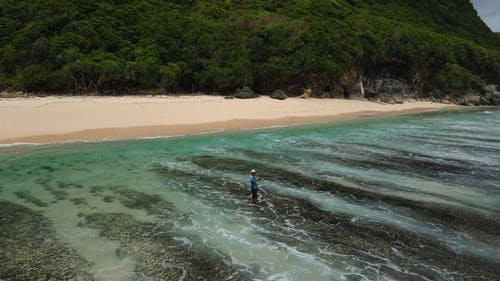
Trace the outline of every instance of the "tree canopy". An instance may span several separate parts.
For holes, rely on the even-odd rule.
[[[350,72],[365,73],[380,65],[393,64],[403,66],[406,76],[427,88],[445,91],[463,88],[477,88],[486,83],[500,83],[500,35],[493,32],[481,21],[469,0],[438,1],[432,0],[303,0],[281,1],[256,0],[240,1],[190,0],[186,1],[136,0],[89,1],[67,0],[0,0],[0,88],[33,91],[82,93],[124,88],[141,89],[164,89],[168,91],[184,91],[229,92],[246,85],[264,93],[294,85],[328,91],[339,85],[348,86]]]

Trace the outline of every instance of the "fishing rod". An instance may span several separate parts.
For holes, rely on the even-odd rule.
[[[271,161],[274,160],[275,157],[277,153],[279,146],[280,145],[276,145],[275,148],[274,148],[270,158],[267,161],[265,165],[265,167],[268,166]],[[281,140],[280,138],[278,142],[281,142]]]
[[[263,167],[263,168],[267,168],[271,162],[275,159],[278,153],[278,149],[279,149],[283,140],[283,137],[278,137],[278,141],[274,148],[272,150],[271,157],[269,158],[268,159]],[[262,191],[263,194],[266,194],[266,190],[261,187],[259,187],[259,190]],[[290,126],[286,126],[285,129],[286,129]],[[260,179],[263,180],[263,178]]]

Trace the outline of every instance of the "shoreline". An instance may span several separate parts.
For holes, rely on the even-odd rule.
[[[13,120],[9,125],[5,122],[0,123],[0,146],[29,145],[70,142],[103,141],[168,137],[226,131],[264,128],[269,127],[299,125],[329,122],[354,118],[427,112],[461,107],[454,105],[450,105],[425,102],[416,102],[392,105],[380,104],[367,101],[324,99],[308,99],[290,98],[284,101],[278,101],[265,97],[248,100],[230,100],[212,96],[158,97],[90,97],[79,97],[15,98],[0,101],[0,120]]]

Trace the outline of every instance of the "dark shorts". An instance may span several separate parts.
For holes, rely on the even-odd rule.
[[[257,189],[251,188],[252,198],[257,199]]]

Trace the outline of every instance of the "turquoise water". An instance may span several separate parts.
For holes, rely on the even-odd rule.
[[[481,109],[358,119],[319,125],[265,129],[146,140],[7,147],[0,148],[0,264],[0,280],[60,279],[91,280],[492,280],[500,276],[500,108]],[[253,168],[263,177],[259,205],[249,204],[248,171]]]

